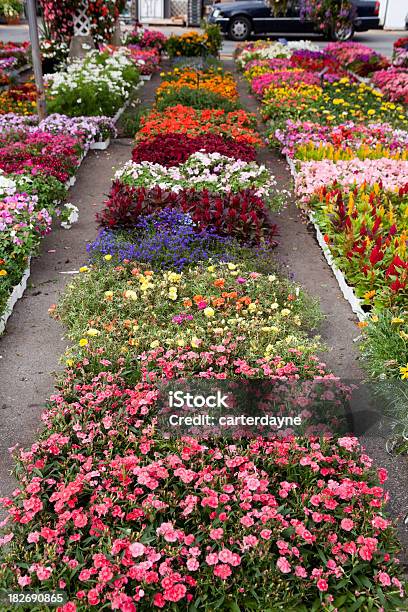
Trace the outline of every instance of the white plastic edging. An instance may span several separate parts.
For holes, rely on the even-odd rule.
[[[104,141],[93,142],[90,146],[90,150],[100,150],[102,151],[108,149],[109,145],[110,147],[111,138],[109,137]]]
[[[152,77],[152,74],[147,74],[149,75],[141,75],[141,79],[144,81],[150,81]]]
[[[337,281],[342,294],[349,304],[353,312],[360,321],[364,321],[368,315],[363,309],[361,300],[356,296],[352,287],[348,284],[342,271],[337,267],[330,250],[325,241],[321,231],[315,219],[313,212],[309,212],[308,215],[310,221],[315,229],[317,241],[322,250],[326,260],[332,271]],[[286,158],[291,174],[295,178],[297,173],[295,161],[287,155]]]
[[[30,275],[30,271],[31,255],[28,259],[28,263],[27,267],[24,272],[21,280],[13,289],[11,294],[9,297],[4,311],[0,318],[0,334],[2,334],[6,328],[6,324],[13,311],[14,307],[17,302],[23,295],[25,291],[27,286],[27,282]]]
[[[330,267],[338,283],[344,297],[348,301],[353,312],[358,317],[359,321],[364,321],[368,316],[362,308],[361,301],[355,294],[353,288],[348,284],[342,271],[337,267],[330,250],[326,243],[319,227],[314,218],[313,213],[309,213],[309,218],[314,227],[318,243],[322,250],[326,260]]]

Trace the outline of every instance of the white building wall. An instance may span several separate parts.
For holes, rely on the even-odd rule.
[[[405,29],[405,18],[408,13],[408,0],[381,0],[380,15],[381,22],[386,29]]]

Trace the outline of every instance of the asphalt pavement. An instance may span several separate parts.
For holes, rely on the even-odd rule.
[[[390,57],[392,56],[392,50],[394,41],[401,36],[408,33],[403,30],[370,30],[370,31],[356,34],[354,40],[370,46],[376,51]],[[28,25],[23,24],[12,26],[0,25],[0,41],[6,41],[21,42],[29,40]],[[188,30],[186,28],[175,26],[157,26],[150,29],[159,30],[168,35],[174,33],[179,34]],[[232,55],[236,45],[234,41],[224,40],[222,51],[223,55]],[[316,36],[316,42],[320,47],[324,47],[327,42]],[[188,28],[190,30],[199,28]],[[309,34],[306,38],[310,38]]]

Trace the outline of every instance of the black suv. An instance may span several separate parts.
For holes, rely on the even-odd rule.
[[[229,38],[236,41],[242,41],[248,39],[251,34],[282,35],[300,34],[305,35],[318,33],[313,22],[301,20],[300,15],[300,0],[289,1],[284,15],[275,16],[266,0],[238,0],[233,2],[215,4],[210,11],[208,19],[209,23],[219,24],[223,33]],[[373,0],[352,0],[356,10],[356,16],[353,24],[349,27],[338,29],[330,33],[333,39],[345,41],[351,39],[355,31],[366,31],[370,29],[379,29],[379,14],[380,2]]]

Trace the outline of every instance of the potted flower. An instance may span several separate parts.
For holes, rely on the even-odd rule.
[[[9,25],[18,24],[20,20],[20,16],[22,12],[23,6],[21,0],[0,0],[0,17],[4,18]]]

